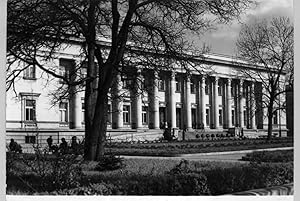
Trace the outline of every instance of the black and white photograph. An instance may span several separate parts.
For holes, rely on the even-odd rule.
[[[158,196],[166,200],[175,196],[188,196],[198,200],[205,198],[235,198],[282,197],[289,201],[293,199],[294,189],[294,20],[293,0],[6,0],[5,73],[5,82],[2,96],[5,96],[4,143],[6,167],[5,171],[6,195],[11,199],[22,196],[63,198],[67,196],[100,199],[105,197]]]

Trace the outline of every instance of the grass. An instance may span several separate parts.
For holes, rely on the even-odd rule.
[[[290,139],[275,139],[268,142],[262,139],[247,139],[243,140],[226,140],[204,141],[196,141],[172,142],[150,143],[138,143],[134,144],[126,143],[108,143],[106,147],[106,152],[118,155],[129,155],[152,156],[177,156],[181,154],[201,153],[216,152],[230,151],[258,149],[271,148],[282,147],[286,147],[293,146],[293,141]]]

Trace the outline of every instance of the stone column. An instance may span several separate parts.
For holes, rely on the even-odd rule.
[[[226,111],[227,117],[227,122],[228,128],[232,127],[232,119],[231,112],[232,114],[231,110],[232,110],[231,108],[232,104],[231,89],[231,84],[232,80],[229,78],[228,77],[227,84],[227,98],[226,96],[227,102],[227,113]]]
[[[136,89],[135,100],[134,98],[135,104],[135,112],[136,128],[142,128],[142,95],[141,97],[142,90],[141,92],[142,82],[141,84],[142,79],[141,70],[138,70],[137,82]]]
[[[153,97],[151,98],[153,102],[153,107],[152,105],[153,113],[153,128],[155,129],[159,129],[159,105],[158,88],[158,73],[156,72],[154,72],[153,94]]]
[[[215,128],[218,129],[219,127],[219,112],[218,97],[218,84],[219,78],[217,77],[215,77],[214,84],[214,100],[213,98],[214,102],[213,100],[214,106],[214,120]]]
[[[70,127],[74,129],[77,129],[82,127],[82,119],[81,115],[82,111],[82,106],[80,92],[78,92],[78,86],[72,86],[71,89],[70,111],[71,115],[70,116]],[[78,79],[76,70],[75,70],[77,65],[81,65],[79,61],[74,61],[74,63],[72,62],[69,71],[70,69],[71,77],[71,81],[76,82]]]
[[[169,121],[171,117],[171,122],[172,128],[175,128],[176,126],[176,108],[175,93],[176,87],[175,76],[175,72],[173,72],[171,73],[170,88],[170,103],[169,101],[170,107],[169,106],[170,112],[170,118],[168,118]],[[168,126],[170,126],[169,124]]]
[[[200,87],[201,92],[200,96],[201,102],[201,122],[203,125],[204,128],[206,125],[206,112],[205,97],[205,92],[206,78],[203,76],[202,75]]]
[[[78,92],[74,94],[73,99],[73,125],[75,129],[81,128],[82,126],[81,110],[82,108],[81,98],[79,92]]]
[[[244,123],[244,112],[243,114],[244,110],[243,91],[243,80],[240,80],[239,87],[239,115],[240,115],[239,119],[240,123],[240,127],[244,127],[245,126]]]
[[[190,99],[191,93],[190,94],[191,90],[191,87],[190,89],[191,82],[189,74],[186,78],[186,85],[185,89],[186,93],[185,92],[186,96],[185,98],[186,114],[186,127],[187,129],[191,129],[192,128],[191,111],[191,103]]]
[[[118,129],[124,128],[123,127],[123,103],[121,95],[122,85],[123,85],[120,74],[119,73],[116,77],[113,89],[113,93],[112,108],[112,118],[113,116],[112,123],[112,127]]]
[[[252,129],[256,129],[257,128],[256,125],[256,118],[255,114],[256,114],[255,97],[255,88],[254,88],[255,86],[253,81],[251,84],[251,114],[250,112],[251,116],[251,127]]]

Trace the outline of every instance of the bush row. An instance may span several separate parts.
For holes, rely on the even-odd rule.
[[[278,151],[260,151],[246,154],[246,156],[242,157],[242,160],[246,161],[261,162],[292,162],[294,159],[294,154],[293,150],[282,150]]]
[[[90,195],[94,194],[101,195],[220,195],[260,188],[281,185],[293,182],[293,163],[281,164],[259,164],[255,163],[227,168],[218,167],[211,169],[196,169],[185,160],[167,173],[160,175],[154,175],[150,174],[144,175],[137,174],[129,175],[118,175],[102,177],[100,182],[96,184],[95,183],[82,187],[71,189],[65,189],[55,193],[59,194],[67,194]]]

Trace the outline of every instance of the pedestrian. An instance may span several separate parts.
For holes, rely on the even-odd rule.
[[[64,137],[63,139],[62,137],[61,142],[59,146],[59,149],[60,153],[65,154],[68,152],[68,145]]]
[[[72,153],[77,154],[79,154],[79,144],[78,144],[76,136],[73,136],[71,140],[71,149]]]
[[[52,145],[53,141],[52,136],[49,136],[49,138],[47,138],[47,142],[49,149],[50,152],[52,149]]]
[[[11,141],[9,145],[9,147],[10,151],[20,153],[22,153],[22,149],[21,145],[19,145],[16,141],[15,143],[14,139],[11,139]]]

